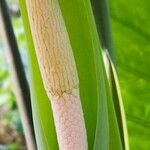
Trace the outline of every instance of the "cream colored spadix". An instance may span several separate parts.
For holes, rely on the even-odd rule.
[[[67,32],[59,6],[59,5],[57,0],[26,0],[27,9],[28,13],[31,30],[38,60],[45,88],[48,96],[51,101],[55,123],[58,140],[60,150],[87,150],[87,141],[85,125],[83,115],[80,99],[79,92],[79,84],[77,72],[75,62],[73,55],[72,50]]]

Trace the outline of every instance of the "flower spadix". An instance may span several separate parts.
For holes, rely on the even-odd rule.
[[[36,51],[36,53],[45,89],[48,96],[51,102],[52,106],[56,129],[59,146],[60,150],[87,150],[87,141],[86,132],[83,114],[82,108],[80,100],[79,87],[79,83],[77,71],[73,54],[72,49],[65,25],[58,2],[57,0],[26,0],[26,4],[28,13],[31,30],[32,35]]]

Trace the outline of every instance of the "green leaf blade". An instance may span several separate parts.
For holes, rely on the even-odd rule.
[[[51,108],[50,103],[45,91],[42,80],[41,75],[36,57],[34,46],[30,29],[27,13],[25,1],[24,0],[20,0],[20,4],[21,10],[22,15],[27,39],[29,50],[28,50],[30,66],[31,84],[30,82],[31,91],[32,107],[33,113],[34,125],[36,136],[36,138],[38,149],[47,150],[49,150],[54,149],[54,150],[58,149],[58,147],[55,129],[53,117]]]

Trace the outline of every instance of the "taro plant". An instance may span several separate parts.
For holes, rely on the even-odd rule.
[[[26,34],[26,37],[29,49],[30,70],[31,76],[30,84],[31,88],[31,99],[33,116],[36,140],[38,149],[43,150],[54,150],[58,149],[63,150],[88,150],[86,149],[103,150],[114,149],[116,150],[129,149],[125,117],[122,101],[120,94],[117,76],[114,61],[115,63],[113,47],[111,40],[111,32],[109,24],[109,17],[107,1],[103,0],[47,0],[20,0],[20,6]]]
[[[106,0],[37,0],[20,0],[20,7],[25,29],[26,37],[29,49],[30,71],[31,77],[30,81],[32,109],[37,146],[39,150],[85,150],[89,149],[100,150],[129,150],[127,130],[123,106],[117,77],[115,60],[111,37],[111,32],[109,24],[109,18],[108,5]]]
[[[150,149],[149,138],[150,134],[149,125],[150,119],[149,94],[149,71],[148,67],[150,63],[149,58],[149,39],[150,35],[149,24],[149,11],[150,2],[143,0],[110,0],[108,5],[108,0],[32,0],[20,0],[21,12],[26,32],[26,37],[28,45],[28,51],[30,63],[30,85],[32,109],[37,148],[41,150],[70,149],[92,149],[96,150],[121,149],[129,149],[125,115],[117,77],[117,72],[119,76],[128,125],[130,149],[135,150],[140,149],[145,150]],[[25,74],[21,74],[24,67],[19,68],[21,65],[21,60],[18,54],[18,50],[12,30],[7,11],[4,6],[4,0],[0,1],[2,15],[0,19],[7,37],[7,44],[11,52],[17,52],[17,55],[12,55],[13,62],[16,66],[13,71],[17,72],[17,79],[21,79]],[[38,149],[29,145],[35,139],[28,138],[30,130],[26,131],[27,127],[25,121],[24,116],[22,116],[23,123],[28,147],[28,149]],[[26,92],[29,88],[23,84],[20,88],[23,95],[29,99],[23,98],[24,104],[30,103],[30,99]],[[31,111],[30,105],[23,106],[21,110],[30,110],[25,114],[31,114],[26,116],[32,122]],[[112,26],[112,37],[111,34],[110,22]],[[32,123],[27,123],[28,125],[32,127]],[[21,83],[25,80],[20,80]]]

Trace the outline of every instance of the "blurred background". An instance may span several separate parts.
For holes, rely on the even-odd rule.
[[[8,64],[7,54],[6,49],[6,44],[2,36],[3,34],[2,28],[0,28],[0,150],[4,150],[17,149],[22,150],[26,149],[26,147],[24,135],[21,121],[20,116],[17,105],[16,100],[15,93],[14,95],[12,80],[10,71],[10,67]],[[14,30],[19,46],[20,53],[22,58],[25,70],[27,71],[27,57],[25,40],[24,31],[21,18],[19,9],[18,0],[7,0],[9,8],[9,12],[11,17]]]

